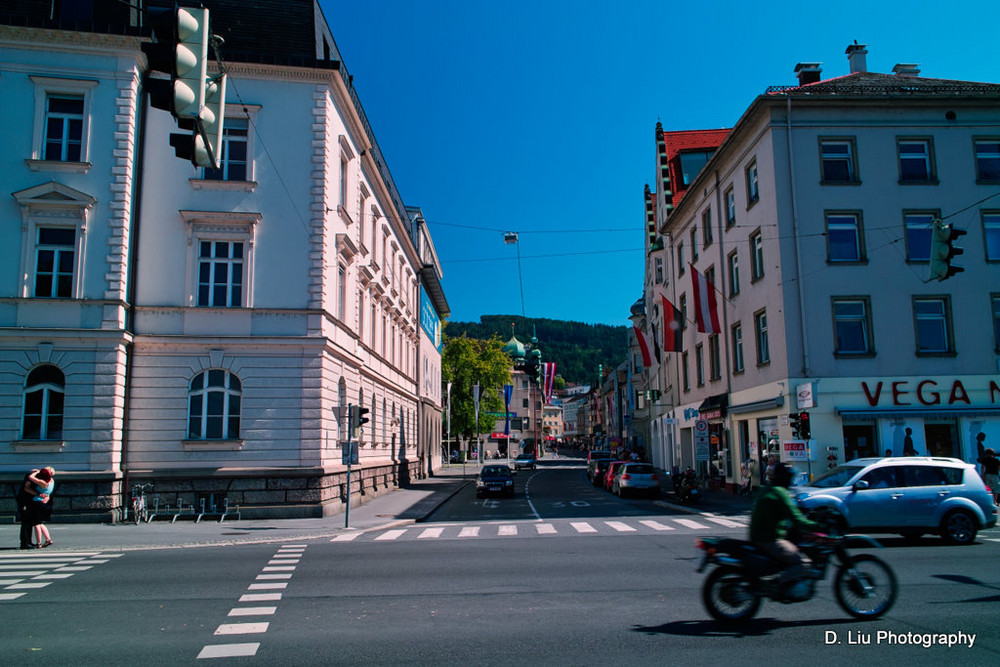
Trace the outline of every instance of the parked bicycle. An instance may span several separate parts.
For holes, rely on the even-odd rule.
[[[146,489],[152,489],[152,483],[141,484],[133,485],[132,489],[131,504],[131,509],[133,521],[137,525],[141,522],[148,523],[151,519],[145,493]]]
[[[751,496],[753,493],[753,481],[754,459],[749,459],[741,465],[741,482],[739,490],[739,495],[746,496]]]

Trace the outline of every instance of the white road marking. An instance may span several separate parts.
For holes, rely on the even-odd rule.
[[[283,582],[279,583],[257,583],[248,585],[248,590],[282,590],[287,588],[288,584],[287,582]]]
[[[16,579],[0,579],[0,586],[5,586],[13,584],[20,583],[24,579],[18,578]],[[37,576],[43,576],[42,574]]]
[[[5,601],[14,600],[26,594],[24,593],[0,593],[0,601]]]
[[[261,593],[259,594],[244,594],[239,599],[239,603],[250,602],[254,602],[277,601],[282,599],[282,593]]]
[[[54,571],[61,572],[80,572],[88,570],[93,568],[90,566],[68,566],[64,567],[58,568]]]
[[[233,644],[209,646],[205,646],[198,655],[196,659],[237,657],[250,657],[255,655],[260,645],[259,643],[244,643],[242,644]]]
[[[53,582],[22,582],[24,583],[13,584],[5,587],[5,590],[37,589],[47,587]]]
[[[52,555],[46,554],[35,557],[23,554],[0,554],[0,562],[10,559],[34,558],[41,559],[48,559],[53,558],[64,559],[77,559],[100,555],[100,552],[61,552],[56,555]]]
[[[588,523],[584,522],[572,522],[570,525],[579,533],[595,533],[598,531]]]
[[[269,622],[258,622],[256,623],[244,623],[222,624],[215,630],[214,635],[258,634],[266,632],[269,626]]]
[[[675,528],[664,524],[654,520],[640,520],[639,523],[655,530],[660,531],[668,531],[675,530]]]
[[[550,524],[536,524],[536,530],[538,534],[556,534],[557,532],[556,528]]]
[[[498,536],[516,536],[518,532],[517,526],[513,525],[501,525],[498,529]]]
[[[685,519],[679,518],[673,519],[673,520],[685,527],[696,529],[706,529],[709,527],[705,525],[692,520]]]
[[[270,566],[281,565],[295,565],[299,563],[300,559],[274,559],[266,563]]]
[[[354,540],[362,534],[360,533],[345,533],[335,537],[330,540],[332,542],[349,542]]]
[[[81,561],[88,564],[104,564],[110,561],[103,559],[87,559],[89,560]]]
[[[76,573],[61,573],[63,574],[55,573],[49,573],[47,574],[39,575],[32,578],[37,579],[65,579],[71,577]]]
[[[261,574],[257,575],[256,580],[280,580],[289,579],[292,577],[292,573],[276,573],[274,574]]]
[[[715,523],[725,527],[744,528],[747,526],[742,523],[719,517],[704,515],[703,514],[703,518],[707,520]]]
[[[444,528],[442,527],[426,528],[419,536],[418,534],[418,539],[429,539],[438,538],[443,534]]]
[[[405,529],[398,529],[394,530],[390,530],[374,539],[377,541],[390,540],[395,540],[408,531]]]
[[[237,616],[273,615],[276,611],[276,607],[270,606],[265,607],[249,607],[233,608],[227,615],[232,617]]]
[[[0,572],[3,576],[8,577],[31,577],[47,573],[46,570],[18,570],[16,571],[6,571]]]
[[[469,526],[467,527],[463,527],[458,536],[458,537],[462,538],[467,537],[477,537],[480,532],[480,526]]]
[[[292,571],[296,570],[296,566],[269,566],[262,568],[263,573],[264,572]]]
[[[619,521],[605,521],[605,524],[619,532],[634,532],[637,530],[635,528],[624,523]]]

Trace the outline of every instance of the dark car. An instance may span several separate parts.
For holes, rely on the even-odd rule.
[[[607,459],[612,458],[612,452],[605,450],[592,450],[588,452],[588,462],[590,462],[599,459]]]
[[[487,495],[502,495],[511,497],[515,496],[515,487],[512,470],[506,465],[494,465],[490,464],[483,467],[476,481],[476,494],[479,499]]]
[[[603,458],[599,459],[594,459],[589,462],[587,474],[590,481],[596,486],[602,486],[603,482],[603,477],[610,465],[615,460],[610,458]]]
[[[601,485],[606,491],[611,491],[614,479],[620,471],[628,462],[623,460],[617,460],[612,462],[602,476]]]
[[[536,465],[536,457],[532,454],[528,453],[524,453],[517,456],[514,462],[514,469],[518,470],[523,468],[534,469]]]

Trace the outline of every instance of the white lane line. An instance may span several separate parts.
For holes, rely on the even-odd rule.
[[[98,554],[103,558],[116,558],[121,557],[125,555],[124,553],[100,553],[102,554]]]
[[[715,523],[725,527],[741,528],[745,528],[747,526],[745,524],[719,517],[703,515],[703,518],[707,520]]]
[[[256,593],[254,594],[245,594],[240,597],[238,601],[241,603],[248,602],[254,602],[277,601],[281,600],[283,594],[279,593]]]
[[[709,527],[705,525],[692,520],[684,519],[680,518],[676,518],[672,520],[686,527],[696,529],[706,529]]]
[[[267,606],[263,607],[249,607],[233,608],[227,615],[231,617],[242,616],[273,615],[276,611],[276,607],[272,606]]]
[[[288,584],[287,582],[283,582],[279,583],[257,583],[248,585],[248,590],[282,590],[287,588]]]
[[[31,577],[47,573],[47,570],[18,570],[16,571],[6,571],[0,572],[0,575],[7,577]]]
[[[222,624],[215,630],[214,635],[260,634],[266,632],[270,622],[257,622],[255,623],[244,623]]]
[[[654,520],[640,520],[639,523],[646,526],[658,531],[666,531],[675,530],[675,528],[664,524]]]
[[[595,533],[598,531],[588,523],[584,522],[571,522],[571,526],[579,533]]]
[[[10,571],[22,570],[30,568],[51,567],[62,566],[62,563],[45,563],[35,561],[37,562],[28,562],[6,565],[0,565],[0,575],[4,575]]]
[[[5,561],[0,565],[0,572],[10,569],[15,569],[21,567],[63,566],[80,561],[80,559],[66,558],[24,558],[22,559],[13,559]]]
[[[80,572],[88,570],[93,568],[90,566],[68,566],[64,567],[58,568],[54,571],[59,572]]]
[[[375,538],[375,541],[394,540],[399,538],[399,537],[407,532],[407,529],[398,529],[394,530],[390,530],[379,536]]]
[[[21,583],[6,586],[4,590],[38,589],[43,588],[51,584],[53,582],[25,582]]]
[[[349,542],[354,540],[362,534],[360,533],[345,533],[335,537],[330,540],[332,542]]]
[[[459,538],[472,537],[477,537],[480,532],[480,527],[478,526],[463,527],[458,536]]]
[[[442,527],[426,528],[422,533],[418,535],[418,539],[431,539],[438,538],[443,534],[444,528]]]
[[[290,571],[294,571],[296,568],[296,566],[270,566],[262,568],[262,572],[271,572]]]
[[[20,577],[15,579],[0,579],[0,586],[5,586],[19,583],[23,581]],[[42,576],[41,574],[37,576]]]
[[[301,549],[303,550],[307,548],[308,544],[287,544],[280,547],[282,549]]]
[[[14,600],[26,594],[24,593],[0,593],[0,601],[5,601]]]
[[[243,643],[241,644],[233,644],[209,646],[205,646],[198,655],[196,659],[239,657],[251,657],[255,655],[260,645],[259,643]]]
[[[34,557],[22,554],[0,554],[0,561],[12,559],[32,558],[45,559],[49,558],[70,559],[75,557],[76,559],[100,555],[100,552],[61,552],[57,555],[41,555]]]
[[[103,559],[88,559],[80,562],[90,564],[104,564],[110,561]]]
[[[301,559],[273,559],[266,564],[270,566],[283,565],[295,565],[299,563]]]
[[[33,579],[65,579],[71,577],[76,573],[63,573],[61,574],[53,573],[52,573],[35,576]]]
[[[604,523],[615,530],[619,532],[635,532],[637,529],[622,522],[618,521],[605,521]]]
[[[502,525],[498,527],[498,536],[515,536],[518,534],[518,530],[517,526],[513,525]]]
[[[261,574],[257,575],[256,580],[284,580],[292,578],[292,573],[277,573],[275,574]]]
[[[536,524],[536,529],[538,534],[556,534],[557,532],[556,528],[551,524]]]

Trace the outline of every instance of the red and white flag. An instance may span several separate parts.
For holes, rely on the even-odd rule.
[[[663,314],[663,340],[662,347],[664,351],[681,352],[683,347],[682,340],[682,334],[685,323],[683,313],[672,304],[665,296],[661,294],[661,307]]]
[[[647,340],[644,332],[634,325],[633,328],[642,356],[644,368],[652,366],[652,361]]]
[[[692,279],[696,322],[698,331],[704,333],[717,334],[722,332],[718,311],[718,306],[716,290],[712,284],[689,263]]]
[[[546,362],[542,364],[543,368],[543,393],[544,403],[547,404],[550,402],[553,391],[556,363],[552,362]]]

